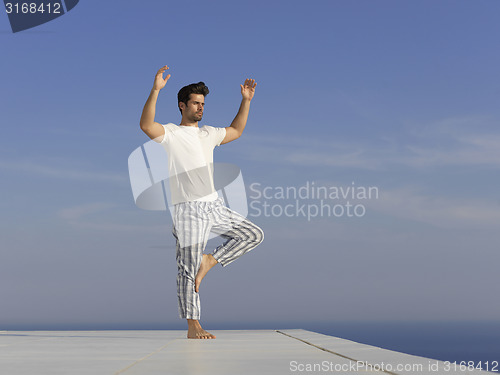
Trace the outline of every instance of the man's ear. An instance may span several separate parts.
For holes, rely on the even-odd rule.
[[[181,111],[185,110],[186,106],[184,102],[179,102],[178,104],[179,108]]]

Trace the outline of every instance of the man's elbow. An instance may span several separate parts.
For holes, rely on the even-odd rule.
[[[145,121],[142,121],[141,119],[140,124],[140,128],[144,131],[152,126],[151,125],[151,124]]]
[[[143,122],[140,122],[140,128],[147,136],[151,138],[151,125],[147,123]]]
[[[235,132],[232,137],[231,141],[234,141],[241,137],[242,133],[242,130],[241,132],[239,131],[237,132]]]

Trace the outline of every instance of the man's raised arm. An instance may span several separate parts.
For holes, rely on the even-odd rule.
[[[169,73],[163,80],[163,73],[169,68],[165,64],[165,66],[158,70],[157,74],[156,74],[153,87],[143,109],[140,121],[140,126],[143,131],[152,139],[158,138],[163,136],[165,131],[162,125],[154,121],[155,117],[156,104],[160,90],[164,87],[171,75]]]
[[[254,79],[246,79],[243,85],[240,85],[241,87],[242,100],[237,114],[229,127],[226,127],[226,135],[221,143],[224,144],[232,141],[240,137],[246,125],[248,117],[250,107],[250,103],[253,97],[255,92],[255,88],[257,84]]]

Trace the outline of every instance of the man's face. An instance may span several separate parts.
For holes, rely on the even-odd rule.
[[[205,101],[204,100],[204,96],[201,94],[190,94],[190,98],[187,104],[181,103],[183,111],[183,116],[186,120],[196,122],[200,121],[202,119]]]

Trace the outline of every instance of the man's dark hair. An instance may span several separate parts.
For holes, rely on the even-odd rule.
[[[190,98],[190,94],[201,94],[205,97],[209,94],[209,90],[207,86],[206,86],[204,82],[200,82],[196,83],[193,83],[189,85],[185,86],[179,90],[177,97],[178,97],[178,105],[181,101],[187,105],[188,102]],[[179,109],[182,115],[182,113],[180,107],[179,108]]]

